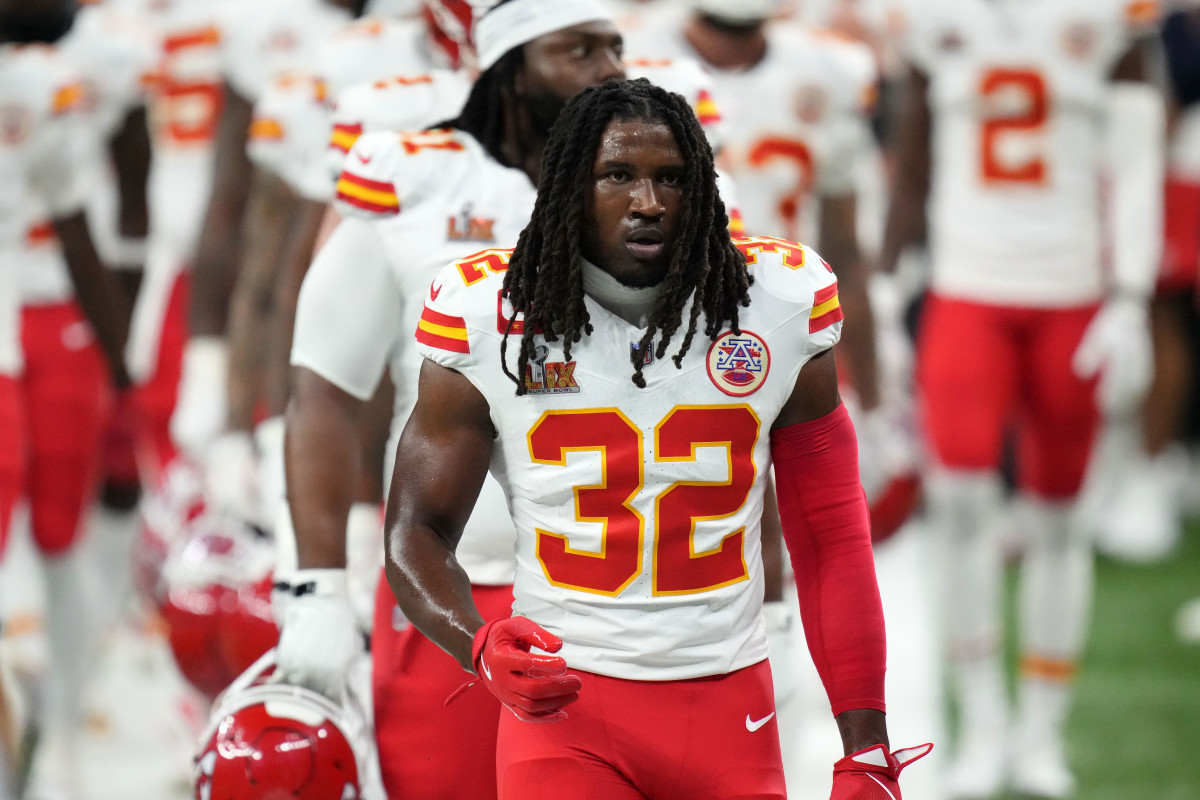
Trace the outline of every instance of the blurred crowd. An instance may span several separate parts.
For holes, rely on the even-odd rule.
[[[367,145],[371,135],[399,133],[406,152],[463,149],[444,129],[469,130],[490,159],[535,177],[545,134],[572,91],[534,40],[496,57],[472,36],[487,0],[0,0],[0,559],[14,534],[30,537],[43,569],[40,633],[45,654],[32,656],[0,572],[0,798],[90,798],[77,780],[84,693],[106,628],[151,619],[206,709],[195,725],[197,798],[222,796],[218,741],[232,721],[258,733],[268,724],[242,714],[257,704],[288,704],[294,736],[345,739],[348,752],[294,797],[413,796],[397,787],[438,783],[391,767],[384,753],[411,746],[414,710],[378,676],[409,657],[391,638],[409,632],[383,581],[382,511],[395,443],[416,389],[412,335],[433,266],[514,242],[521,227],[429,179],[408,187]],[[926,796],[986,799],[1013,787],[1032,797],[1073,797],[1076,781],[1063,735],[1088,627],[1094,552],[1139,564],[1170,558],[1200,504],[1196,388],[1200,262],[1200,2],[1178,0],[605,0],[624,43],[590,81],[645,77],[689,100],[716,156],[731,232],[767,247],[782,239],[811,244],[836,272],[846,327],[837,351],[878,549],[915,535],[929,546],[928,574],[906,578],[925,591],[954,719]],[[804,643],[790,578],[768,581],[765,614],[785,756],[803,739]],[[1005,675],[1003,570],[1019,563],[1019,678]],[[471,582],[511,602],[512,553],[482,552]],[[494,81],[497,107],[472,107],[483,82]],[[1200,639],[1200,610],[1190,609],[1179,634]],[[346,286],[392,304],[368,313]],[[904,640],[906,620],[889,614],[889,639]],[[377,240],[349,240],[354,225],[371,225]],[[592,59],[586,41],[560,58]],[[486,513],[507,514],[497,493]]]

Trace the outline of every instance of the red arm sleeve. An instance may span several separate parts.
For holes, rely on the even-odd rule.
[[[857,443],[853,425],[843,404],[824,417],[772,431],[771,441],[780,516],[797,583],[801,615],[809,650],[826,689],[835,716],[849,709],[869,708],[884,711],[885,628],[871,545],[868,509],[859,478]]]

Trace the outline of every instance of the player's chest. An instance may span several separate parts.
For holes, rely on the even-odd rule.
[[[932,27],[929,34],[936,61],[930,84],[931,104],[939,110],[965,114],[986,119],[1093,109],[1100,101],[1110,64],[1114,32],[1079,5],[1054,3],[997,4],[967,0],[958,15]]]
[[[844,118],[837,95],[839,88],[831,85],[827,77],[815,70],[802,70],[787,76],[774,69],[760,80],[752,73],[724,76],[715,87],[724,119],[728,120],[724,159],[736,171],[752,170],[761,172],[818,169],[834,151],[839,130]]]
[[[619,424],[650,438],[639,446],[653,452],[658,431],[683,419],[711,431],[730,425],[752,424],[755,430],[774,419],[791,390],[796,364],[785,336],[777,336],[768,345],[768,336],[753,319],[745,320],[738,334],[727,327],[714,342],[699,332],[678,367],[674,360],[683,339],[683,331],[676,332],[660,357],[657,337],[645,350],[640,345],[644,331],[590,308],[593,332],[574,345],[568,359],[560,342],[547,342],[539,337],[524,369],[516,368],[516,336],[510,338],[508,354],[509,369],[519,374],[527,393],[507,404],[506,414],[515,428],[527,431],[540,427],[549,417],[562,418],[552,425]],[[634,384],[635,364],[640,360],[643,388]],[[510,382],[503,394],[512,394]]]

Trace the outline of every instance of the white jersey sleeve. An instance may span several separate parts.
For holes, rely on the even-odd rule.
[[[291,74],[276,79],[255,105],[247,142],[247,153],[252,162],[282,179],[298,194],[317,203],[332,200],[333,188],[323,157],[330,124],[331,111],[325,82],[315,75]]]
[[[421,131],[370,133],[359,138],[344,161],[343,171],[337,181],[335,205],[342,216],[369,219],[384,219],[397,215],[407,206],[420,204],[422,200],[436,192],[442,165],[457,161],[457,155],[465,150],[467,145],[458,131],[451,129]]]
[[[359,219],[350,218],[342,221],[318,253],[303,282],[299,297],[291,355],[292,365],[307,368],[354,397],[366,401],[372,396],[402,332],[398,328],[403,305],[377,232],[370,223]],[[331,319],[339,321],[335,326],[328,323]]]

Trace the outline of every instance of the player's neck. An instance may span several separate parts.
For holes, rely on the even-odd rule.
[[[699,58],[713,68],[731,71],[747,70],[755,66],[765,58],[768,46],[764,25],[737,27],[723,25],[704,17],[693,17],[686,25],[683,36]]]
[[[608,311],[638,328],[645,328],[648,320],[661,292],[661,284],[643,288],[631,287],[622,283],[600,267],[585,259],[581,259],[583,286],[584,292]]]

